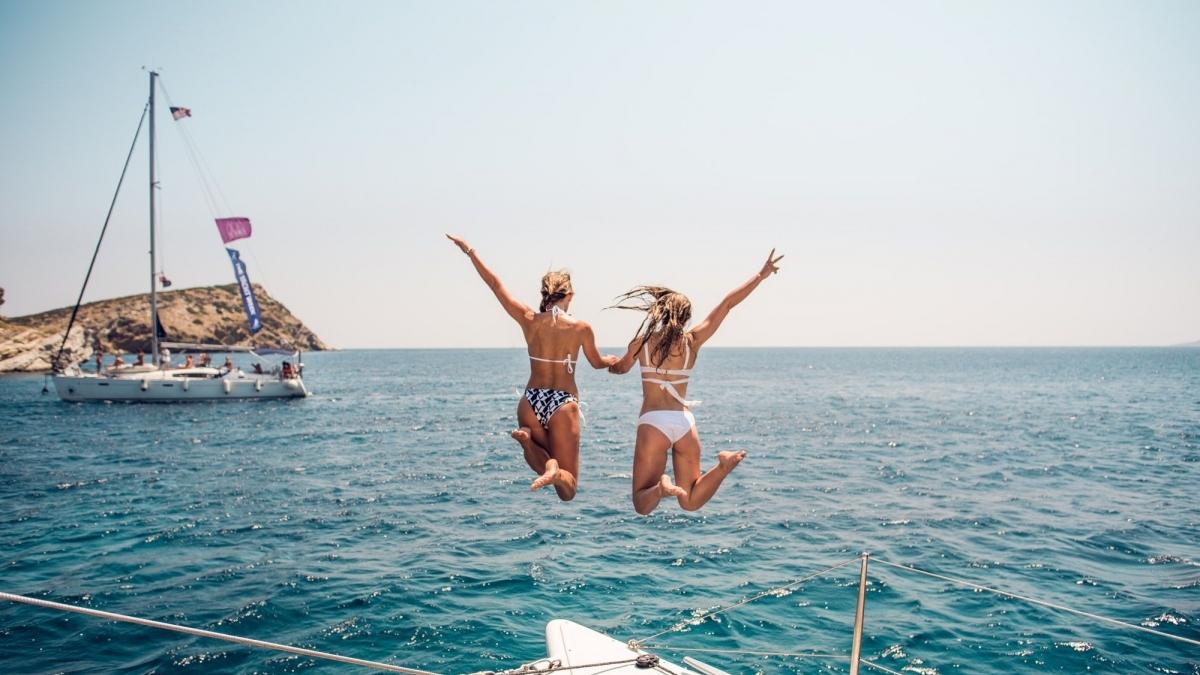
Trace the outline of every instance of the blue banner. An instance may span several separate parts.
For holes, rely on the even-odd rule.
[[[242,298],[244,307],[250,326],[250,331],[252,335],[261,330],[262,324],[259,307],[253,292],[247,273],[245,264],[241,261],[239,252],[234,249],[226,248],[232,262],[236,278]]]

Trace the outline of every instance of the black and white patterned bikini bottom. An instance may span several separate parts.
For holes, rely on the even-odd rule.
[[[527,388],[524,393],[525,398],[530,404],[537,418],[543,427],[548,429],[549,419],[564,405],[573,401],[578,403],[577,396],[567,391],[544,388]]]

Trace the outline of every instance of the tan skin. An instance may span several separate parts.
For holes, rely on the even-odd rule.
[[[543,428],[528,401],[522,396],[517,409],[518,428],[510,433],[523,449],[526,462],[538,476],[531,484],[531,491],[552,485],[561,500],[570,501],[575,497],[579,470],[580,412],[578,403],[572,402],[563,405],[550,417],[547,428]],[[521,327],[530,355],[550,359],[562,359],[569,354],[576,361],[581,349],[590,366],[598,369],[617,364],[617,356],[602,356],[596,346],[592,327],[585,322],[565,314],[560,314],[555,321],[551,311],[538,312],[516,299],[463,238],[446,234],[447,238],[456,244],[469,258],[482,279],[495,295],[504,309]],[[569,373],[562,362],[550,363],[530,360],[531,371],[527,387],[563,390],[579,396],[573,373]],[[567,311],[573,296],[572,292],[556,303],[563,312]]]
[[[635,509],[639,514],[647,515],[655,509],[663,497],[674,496],[683,509],[691,511],[699,509],[713,497],[725,478],[747,456],[744,450],[718,452],[718,464],[701,474],[701,443],[695,427],[672,445],[668,437],[652,425],[642,424],[637,427],[632,484],[632,497]],[[692,354],[691,363],[684,363],[685,349],[682,343],[675,344],[662,364],[648,364],[664,370],[693,368],[701,347],[714,335],[732,309],[746,299],[762,281],[779,270],[777,264],[784,256],[776,256],[773,248],[760,271],[753,277],[729,293],[705,319],[683,334]],[[687,410],[684,406],[659,385],[643,382],[643,403],[640,414],[658,410]],[[624,356],[608,370],[616,374],[627,373],[642,357],[642,339],[635,336]],[[665,473],[668,450],[671,452],[675,480]],[[658,335],[651,335],[647,342],[650,354],[654,355]],[[686,398],[686,383],[675,386],[682,397]],[[680,376],[665,376],[657,379],[684,379]]]

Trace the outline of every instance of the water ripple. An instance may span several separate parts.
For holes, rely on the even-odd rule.
[[[706,620],[713,610],[860,553],[1123,619],[1150,628],[1200,639],[1200,512],[1194,494],[1200,457],[1200,350],[707,350],[693,384],[706,403],[696,411],[709,462],[717,449],[746,447],[751,455],[704,510],[691,514],[667,504],[646,518],[629,508],[630,445],[640,396],[634,380],[585,371],[579,378],[588,406],[579,497],[569,505],[526,489],[532,475],[508,437],[524,362],[519,350],[341,352],[306,356],[315,396],[305,401],[182,405],[72,405],[39,396],[40,378],[0,377],[0,563],[8,591],[443,672],[462,672],[516,665],[543,655],[544,623],[568,617],[627,640],[679,626],[661,641],[681,647],[847,653],[858,575],[848,567]],[[1200,672],[1195,649],[876,564],[871,569],[864,654],[905,673],[994,672]],[[6,671],[213,672],[291,673],[312,669],[314,661],[9,604],[0,608],[0,646]],[[732,672],[846,672],[846,662],[724,655],[711,661]],[[471,361],[471,379],[445,362]]]

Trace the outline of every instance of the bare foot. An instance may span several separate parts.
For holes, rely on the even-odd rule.
[[[545,468],[545,472],[531,483],[531,491],[535,491],[552,484],[558,478],[560,470],[557,460],[553,459],[549,459],[546,463]]]
[[[736,451],[722,451],[718,453],[718,463],[721,468],[727,472],[731,471],[745,458],[747,454],[745,450],[740,450]]]
[[[663,496],[673,496],[682,498],[686,498],[688,495],[687,491],[675,484],[669,475],[664,474],[660,480],[660,486]]]
[[[522,426],[512,431],[510,435],[515,440],[526,450],[530,450],[531,439],[530,428]]]

